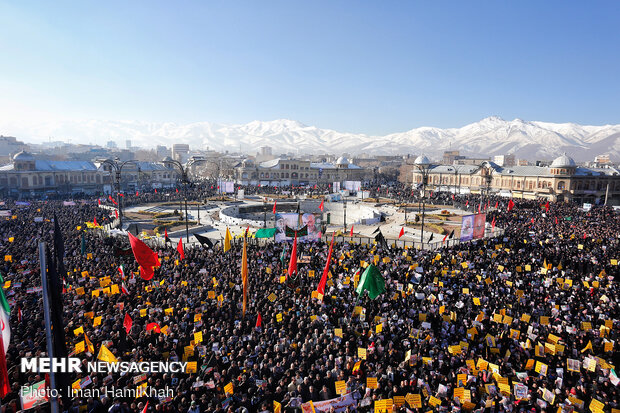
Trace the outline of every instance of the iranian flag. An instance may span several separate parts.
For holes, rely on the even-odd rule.
[[[123,280],[125,280],[125,276],[124,267],[125,266],[121,265],[118,268],[119,273],[120,273],[122,281]]]
[[[4,398],[10,391],[10,384],[8,374],[6,359],[5,355],[8,349],[11,335],[9,322],[10,318],[10,308],[2,289],[0,289],[0,325],[2,332],[0,347],[0,398]]]
[[[46,386],[45,379],[33,385],[23,389],[20,393],[22,408],[26,410],[42,405],[49,401],[46,390]]]

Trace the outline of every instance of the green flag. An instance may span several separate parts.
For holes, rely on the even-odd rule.
[[[385,292],[385,281],[381,275],[379,271],[375,266],[371,264],[366,269],[364,273],[363,273],[356,291],[360,297],[366,289],[370,298],[374,300],[377,297],[382,293]]]
[[[254,235],[255,238],[273,238],[276,232],[276,228],[260,228],[262,229],[258,229]]]

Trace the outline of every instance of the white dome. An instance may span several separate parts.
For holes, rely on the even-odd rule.
[[[552,162],[551,167],[558,168],[572,167],[576,166],[575,161],[571,158],[565,154],[563,154],[563,155],[557,158]]]
[[[30,161],[34,160],[34,156],[33,156],[29,153],[25,151],[18,152],[13,158],[14,161]]]
[[[422,155],[420,156],[419,156],[415,159],[414,164],[419,165],[430,165],[431,163],[429,159],[426,156]]]
[[[342,156],[338,158],[336,162],[336,165],[348,165],[349,163],[348,159],[346,157]]]

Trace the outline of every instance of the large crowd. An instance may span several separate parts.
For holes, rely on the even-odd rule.
[[[97,198],[76,201],[74,205],[64,205],[62,201],[32,201],[27,205],[6,201],[2,208],[11,210],[10,216],[0,217],[0,240],[5,258],[0,264],[11,309],[12,336],[7,356],[12,391],[1,401],[4,412],[21,410],[19,388],[45,379],[41,374],[19,372],[20,359],[46,353],[37,241],[52,243],[54,213],[65,238],[64,319],[68,353],[87,336],[94,347],[73,354],[83,360],[95,360],[102,344],[122,361],[188,360],[197,362],[196,373],[91,375],[90,389],[107,386],[134,388],[145,381],[150,388],[174,390],[173,398],[70,398],[61,409],[72,412],[135,412],[146,411],[195,413],[214,412],[320,411],[339,395],[346,411],[371,411],[389,406],[395,411],[563,411],[615,411],[620,408],[618,382],[614,367],[618,360],[618,273],[620,217],[612,208],[595,206],[587,212],[572,204],[517,200],[509,212],[505,201],[437,194],[437,203],[487,205],[487,220],[506,230],[502,237],[476,240],[430,252],[376,244],[356,245],[345,242],[334,245],[325,295],[320,301],[315,292],[326,262],[329,245],[322,242],[298,244],[297,253],[300,258],[297,276],[283,279],[292,247],[286,243],[248,246],[249,289],[247,313],[242,316],[241,242],[224,252],[220,243],[214,248],[186,248],[183,260],[173,245],[155,249],[162,261],[151,281],[141,279],[135,258],[122,252],[129,247],[127,236],[108,237],[101,229],[88,229],[85,221],[114,219],[109,210],[100,208]],[[354,291],[360,276],[369,264],[375,265],[385,280],[386,291],[373,300]],[[112,284],[125,284],[127,293],[103,294],[102,278],[109,276]],[[134,321],[128,334],[123,324],[127,314]],[[148,323],[156,323],[162,328],[146,330]],[[72,375],[71,382],[84,378]]]

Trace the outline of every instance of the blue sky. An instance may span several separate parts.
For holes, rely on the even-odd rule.
[[[132,120],[187,123],[197,121],[232,123],[289,118],[311,125],[343,131],[385,134],[421,126],[458,127],[490,116],[588,124],[620,123],[620,36],[617,27],[620,16],[620,2],[616,1],[348,1],[257,1],[131,1],[127,2],[3,1],[0,6],[0,118],[27,122],[47,118]]]

